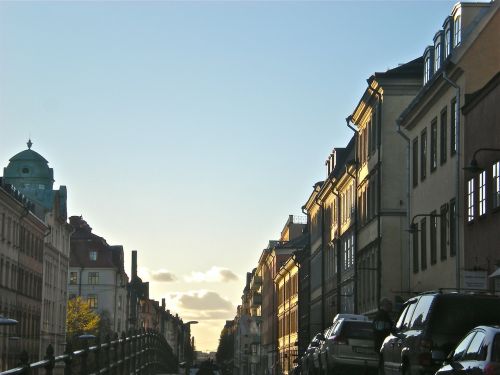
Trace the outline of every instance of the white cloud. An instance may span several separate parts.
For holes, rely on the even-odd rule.
[[[177,313],[185,320],[199,320],[197,321],[214,320],[229,319],[233,318],[236,310],[233,304],[228,300],[219,295],[217,292],[204,290],[198,290],[196,291],[171,293],[165,296],[167,308],[171,310],[172,313]]]
[[[216,266],[212,266],[210,269],[204,272],[193,271],[190,275],[185,277],[186,282],[225,282],[236,281],[239,279],[237,275],[230,270],[229,269]]]
[[[162,282],[171,282],[176,280],[176,276],[172,273],[164,269],[160,269],[160,270],[151,272],[152,280]]]

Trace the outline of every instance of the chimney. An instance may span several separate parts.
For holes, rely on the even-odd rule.
[[[133,250],[132,253],[132,278],[137,277],[137,250]]]
[[[161,300],[162,304],[162,308],[164,311],[166,306],[165,302],[165,298],[162,298],[162,302]]]

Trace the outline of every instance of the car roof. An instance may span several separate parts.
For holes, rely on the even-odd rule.
[[[334,317],[333,321],[334,323],[338,321],[338,320],[355,321],[369,321],[368,317],[363,315],[356,314],[352,314],[342,313],[343,314],[338,314]]]

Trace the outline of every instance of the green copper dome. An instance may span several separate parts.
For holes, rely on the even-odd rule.
[[[47,209],[51,209],[53,201],[53,185],[54,181],[53,174],[53,169],[48,167],[48,161],[39,154],[31,149],[32,144],[29,140],[27,149],[10,158],[8,166],[4,168],[3,178],[4,182],[12,185],[32,200],[41,205]]]

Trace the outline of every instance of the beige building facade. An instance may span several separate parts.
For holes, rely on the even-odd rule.
[[[464,128],[464,118],[461,111],[466,96],[484,86],[500,69],[500,51],[496,39],[499,34],[498,2],[492,3],[457,3],[445,20],[443,28],[436,33],[433,44],[424,50],[424,86],[400,117],[398,123],[411,142],[409,178],[411,182],[410,195],[411,255],[409,263],[410,272],[410,291],[417,292],[438,288],[470,288],[464,267],[465,252],[469,251],[464,246],[464,227],[467,221],[467,209],[463,186],[464,176],[463,168]]]

